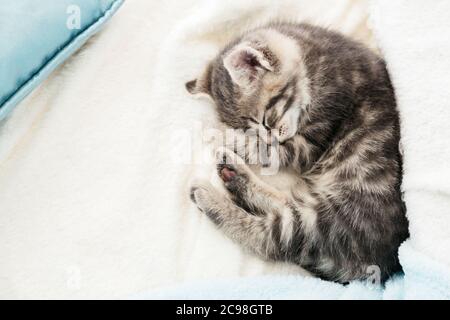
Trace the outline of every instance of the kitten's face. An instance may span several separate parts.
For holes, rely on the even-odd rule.
[[[188,91],[193,94],[206,94],[212,98],[216,105],[221,121],[231,128],[244,130],[253,129],[260,133],[260,137],[268,144],[279,143],[284,143],[296,134],[301,113],[305,105],[309,103],[308,85],[301,59],[300,49],[296,41],[274,30],[267,29],[254,31],[233,43],[220,53],[209,65],[201,77],[186,84]]]

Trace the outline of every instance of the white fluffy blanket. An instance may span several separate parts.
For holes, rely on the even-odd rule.
[[[448,138],[450,134],[449,120],[450,116],[450,61],[449,56],[450,44],[446,35],[450,33],[450,22],[449,18],[450,2],[443,0],[426,2],[418,0],[410,1],[403,0],[397,1],[372,1],[371,10],[373,24],[376,36],[387,62],[395,89],[401,115],[402,143],[404,154],[404,174],[403,187],[410,226],[411,237],[409,244],[422,253],[450,268],[450,235],[449,231],[450,219],[450,144]]]
[[[174,2],[129,0],[105,29],[16,109],[11,118],[0,126],[0,298],[104,298],[125,297],[148,289],[200,278],[207,279],[269,274],[298,274],[303,272],[294,266],[267,263],[246,253],[215,229],[212,224],[198,213],[188,198],[188,183],[193,176],[211,173],[211,167],[202,163],[203,152],[194,145],[199,125],[214,125],[214,113],[209,103],[191,99],[185,92],[184,83],[193,78],[229,38],[245,29],[274,19],[305,20],[333,27],[371,44],[369,31],[365,28],[366,6],[364,1],[301,0],[293,1],[184,1]]]

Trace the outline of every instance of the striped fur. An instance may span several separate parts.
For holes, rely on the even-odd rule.
[[[253,155],[255,148],[250,147],[218,150],[218,156],[222,163],[218,167],[218,174],[233,171],[235,175],[222,178],[231,196],[223,196],[208,182],[193,184],[191,191],[192,199],[205,214],[233,239],[265,258],[296,263],[322,278],[340,282],[368,278],[367,269],[374,265],[380,268],[382,281],[401,269],[397,255],[398,246],[408,237],[408,224],[400,192],[401,176],[401,159],[398,148],[399,138],[399,121],[393,89],[383,60],[363,46],[337,33],[305,24],[273,24],[248,32],[231,43],[210,63],[201,77],[186,84],[191,93],[203,93],[209,95],[215,103],[220,120],[228,127],[236,129],[253,129],[271,133],[257,145],[276,146],[281,167],[292,170],[294,181],[289,187],[289,191],[279,189],[263,181],[250,170],[246,163]],[[225,160],[234,156],[233,151],[240,155],[239,161],[231,164]]]

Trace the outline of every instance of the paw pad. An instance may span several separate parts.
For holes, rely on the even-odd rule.
[[[225,166],[220,170],[220,176],[221,178],[224,182],[228,182],[232,180],[232,178],[236,176],[236,172],[233,170]]]

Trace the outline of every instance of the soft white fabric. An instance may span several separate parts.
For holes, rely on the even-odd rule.
[[[448,124],[450,117],[450,56],[450,44],[446,35],[450,32],[450,23],[448,16],[450,5],[449,1],[373,0],[370,9],[370,20],[381,50],[385,56],[397,95],[402,127],[402,142],[404,153],[404,190],[411,237],[400,246],[399,257],[405,274],[389,281],[382,290],[355,282],[346,287],[316,279],[292,276],[239,278],[233,281],[193,282],[159,291],[151,291],[139,297],[146,298],[183,298],[196,299],[203,298],[218,299],[222,298],[263,299],[444,299],[450,299],[450,184],[450,168],[450,145],[448,138],[450,131]]]
[[[450,135],[450,61],[449,57],[450,43],[447,36],[450,31],[449,13],[450,9],[450,2],[443,0],[428,2],[417,0],[371,1],[371,22],[387,63],[396,92],[401,118],[402,145],[404,152],[404,176],[403,185],[411,235],[409,246],[440,262],[450,266],[450,150],[450,143],[447,139]]]
[[[321,0],[309,1],[164,1],[128,0],[106,29],[20,105],[0,130],[0,298],[99,298],[126,297],[141,291],[187,280],[221,278],[249,275],[302,273],[294,266],[270,264],[246,253],[219,232],[192,205],[188,196],[189,181],[194,176],[211,173],[211,168],[199,161],[203,154],[192,145],[192,159],[200,164],[192,165],[183,158],[189,151],[188,129],[200,123],[213,125],[215,113],[208,102],[194,100],[185,93],[184,83],[198,74],[203,66],[229,38],[247,28],[275,18],[294,20],[303,19],[334,27],[366,41],[371,38],[365,27],[365,2]]]

